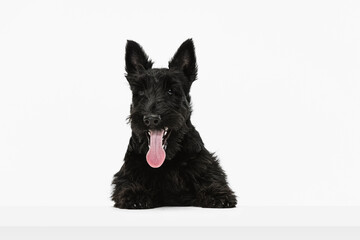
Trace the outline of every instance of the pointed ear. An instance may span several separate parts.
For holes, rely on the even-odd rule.
[[[126,52],[125,56],[126,66],[126,71],[128,74],[137,73],[151,68],[153,64],[153,63],[146,54],[142,48],[138,43],[134,41],[128,40],[126,46]]]
[[[175,69],[181,71],[187,76],[190,81],[191,82],[192,82],[197,79],[196,78],[197,74],[197,69],[195,51],[194,45],[192,39],[189,39],[182,43],[182,44],[177,51],[169,63],[169,69]]]

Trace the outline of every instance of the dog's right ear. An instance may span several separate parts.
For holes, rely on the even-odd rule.
[[[130,40],[128,40],[126,46],[126,52],[125,56],[126,66],[126,71],[128,74],[132,74],[139,73],[152,67],[153,63],[149,58],[142,48],[137,42]]]

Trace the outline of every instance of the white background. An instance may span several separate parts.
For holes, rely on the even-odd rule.
[[[127,38],[139,42],[155,62],[155,67],[164,67],[183,41],[191,37],[195,43],[200,75],[192,87],[193,121],[209,150],[216,152],[241,205],[360,205],[360,17],[360,3],[356,1],[180,1],[0,1],[0,206],[111,206],[110,197],[112,176],[121,166],[131,131],[125,120],[129,113],[131,94],[124,75],[124,50]]]

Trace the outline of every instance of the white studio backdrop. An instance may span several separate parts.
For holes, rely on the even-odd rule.
[[[164,67],[184,40],[194,38],[200,74],[192,89],[193,121],[209,150],[217,153],[231,185],[239,197],[239,205],[360,205],[360,1],[333,1],[96,1],[0,1],[0,206],[111,206],[110,196],[112,175],[120,169],[130,134],[130,127],[126,124],[131,98],[131,94],[124,75],[124,51],[127,38],[139,42],[155,62],[155,67]]]

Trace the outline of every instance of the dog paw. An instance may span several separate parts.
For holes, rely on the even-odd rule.
[[[154,207],[151,201],[150,200],[142,199],[143,200],[137,199],[138,200],[130,199],[124,199],[116,203],[115,204],[114,206],[118,208],[127,209],[147,209],[152,208]]]
[[[115,207],[125,209],[146,209],[153,208],[154,206],[152,201],[151,198],[144,193],[138,193],[140,192],[135,193],[130,191],[126,191],[125,193],[121,194],[115,202],[114,208]]]
[[[201,191],[199,193],[197,197],[197,205],[204,208],[232,208],[236,206],[237,202],[236,197],[231,190],[227,191],[221,191],[214,189],[209,188]]]
[[[230,195],[231,196],[224,196],[220,197],[216,196],[217,197],[211,196],[207,196],[200,204],[201,207],[208,208],[232,208],[236,206],[236,200],[233,199],[234,197]]]
[[[139,201],[133,202],[129,201],[126,205],[126,208],[129,209],[145,209],[152,208],[152,203],[151,205],[150,201]]]

